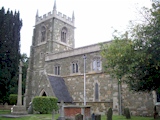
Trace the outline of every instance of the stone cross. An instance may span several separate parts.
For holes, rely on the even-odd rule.
[[[19,75],[18,88],[18,93],[17,106],[21,106],[22,104],[22,68],[23,64],[21,60],[20,59],[19,70]]]

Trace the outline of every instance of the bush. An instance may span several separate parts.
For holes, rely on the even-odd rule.
[[[107,112],[107,120],[112,120],[112,114],[113,116],[112,108],[109,108]]]
[[[9,97],[9,104],[12,105],[16,105],[17,103],[17,94],[10,94]]]
[[[79,113],[75,115],[75,120],[83,120],[83,115]]]
[[[58,104],[57,106],[58,99],[54,97],[43,97],[45,96],[39,97],[38,96],[34,98],[32,103],[33,107],[33,111],[34,110],[40,113],[41,114],[47,114],[52,112],[53,110],[53,109],[57,111],[58,109]]]

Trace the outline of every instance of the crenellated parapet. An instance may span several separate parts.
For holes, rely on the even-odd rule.
[[[62,13],[55,10],[54,10],[50,12],[47,13],[49,14],[43,14],[45,15],[38,17],[40,16],[36,15],[36,20],[35,25],[37,25],[43,22],[52,18],[56,18],[74,27],[74,17],[72,17],[72,18],[67,16],[64,14],[62,14]]]

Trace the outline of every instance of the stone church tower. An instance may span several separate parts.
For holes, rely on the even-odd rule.
[[[95,44],[86,46],[78,48],[74,48],[75,46],[74,33],[75,26],[74,28],[75,17],[73,12],[72,19],[57,11],[56,6],[56,1],[55,1],[52,12],[50,12],[40,17],[37,10],[35,21],[35,27],[33,33],[32,44],[30,50],[30,57],[28,70],[27,72],[26,87],[24,103],[27,108],[30,103],[35,96],[53,96],[57,97],[59,102],[62,100],[66,103],[73,103],[77,105],[83,105],[84,95],[84,67],[83,56],[86,56],[85,66],[86,84],[86,104],[92,106],[92,111],[95,113],[102,113],[104,114],[109,107],[112,107],[114,114],[117,114],[126,107],[129,107],[133,115],[151,115],[153,111],[153,104],[156,104],[156,94],[153,95],[148,93],[138,93],[130,92],[127,85],[124,83],[119,86],[117,80],[112,78],[108,73],[107,74],[101,64],[105,61],[101,56],[100,51],[101,53],[100,44]],[[108,42],[104,42],[101,44],[109,44],[109,40]]]
[[[45,64],[45,56],[49,54],[50,53],[56,53],[74,49],[75,44],[74,37],[74,28],[75,30],[74,23],[75,19],[74,17],[74,13],[73,11],[72,18],[72,19],[63,14],[59,12],[57,12],[56,5],[56,0],[53,7],[53,11],[43,15],[44,16],[39,16],[38,14],[38,10],[37,12],[35,20],[35,27],[33,31],[32,45],[30,49],[30,60],[29,64],[27,80],[26,85],[26,93],[25,97],[26,97],[25,103],[27,106],[34,96],[38,96],[37,90],[39,89],[38,86],[43,73],[44,74],[46,73]]]

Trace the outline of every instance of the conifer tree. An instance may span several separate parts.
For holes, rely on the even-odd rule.
[[[19,12],[15,12],[13,15],[13,12],[8,9],[6,13],[5,10],[2,6],[2,8],[0,11],[0,64],[1,62],[0,67],[0,96],[1,102],[5,103],[6,102],[8,101],[8,98],[11,91],[10,92],[11,88],[12,87],[17,85],[18,75],[18,69],[20,54],[20,32],[22,25],[22,20],[20,20],[19,16]]]

